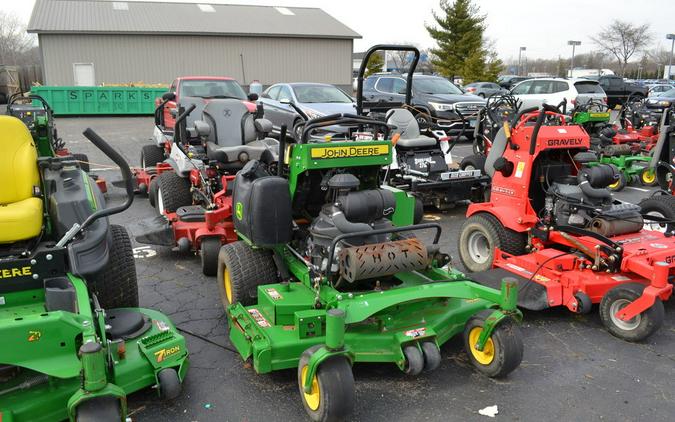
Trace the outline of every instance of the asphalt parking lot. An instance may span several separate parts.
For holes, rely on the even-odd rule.
[[[562,309],[526,313],[522,329],[526,351],[521,367],[504,380],[492,380],[473,371],[457,337],[442,347],[443,362],[435,372],[410,379],[392,365],[355,365],[356,403],[352,419],[364,421],[419,420],[440,421],[477,421],[490,419],[478,414],[478,410],[490,405],[498,405],[497,420],[522,421],[667,421],[675,416],[675,305],[673,300],[666,304],[666,319],[661,330],[646,343],[630,344],[614,338],[604,329],[596,312],[586,315],[574,315]],[[191,356],[191,365],[182,396],[171,405],[158,401],[153,390],[131,395],[129,405],[133,420],[141,421],[284,421],[307,420],[297,391],[295,370],[259,376],[229,348],[226,322],[215,278],[203,277],[198,257],[175,254],[168,248],[146,246],[135,243],[140,294],[141,306],[158,309],[169,315],[179,328],[209,340],[186,334]],[[71,151],[88,153],[94,170],[111,165],[80,133],[90,126],[121,152],[132,165],[138,165],[141,146],[148,142],[154,126],[150,117],[98,117],[94,118],[56,118],[57,129]],[[444,228],[442,247],[456,258],[458,230],[464,218],[465,205],[444,213],[429,213],[425,218],[440,222]],[[140,220],[155,216],[155,211],[144,197],[137,197],[129,211],[112,217],[112,222],[124,225],[132,236],[140,234]],[[636,202],[650,193],[641,187],[625,189],[620,198]],[[109,185],[109,202],[120,202],[124,191]],[[119,172],[111,170],[97,172],[110,181],[120,178]],[[470,145],[460,145],[455,152],[460,156],[470,153]]]

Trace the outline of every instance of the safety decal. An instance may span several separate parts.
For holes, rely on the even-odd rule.
[[[403,333],[408,337],[417,338],[425,335],[426,331],[426,327],[421,327],[423,328],[419,328],[406,331]]]
[[[271,327],[270,323],[264,317],[261,312],[256,309],[249,309],[248,311],[253,318],[260,327],[266,328]]]

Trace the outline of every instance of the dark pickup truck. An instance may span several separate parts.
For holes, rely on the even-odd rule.
[[[621,77],[613,75],[602,75],[604,76],[588,77],[586,78],[591,79],[598,80],[600,85],[607,95],[609,108],[620,104],[624,104],[630,95],[632,95],[637,99],[642,99],[647,97],[648,93],[648,88],[640,86],[636,84],[625,82]]]

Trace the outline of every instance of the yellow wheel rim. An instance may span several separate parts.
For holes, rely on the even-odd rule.
[[[642,172],[642,179],[646,184],[650,184],[654,182],[656,177],[655,172],[650,170],[648,171],[646,171]]]
[[[488,338],[482,351],[476,350],[476,345],[480,336],[482,331],[482,327],[473,327],[469,333],[469,345],[470,351],[475,360],[482,365],[487,365],[491,364],[494,359],[495,351],[494,344],[492,338]]]
[[[608,188],[612,189],[616,189],[620,184],[620,180],[618,180],[618,181],[609,185],[608,184]]]
[[[229,303],[232,304],[232,289],[231,278],[229,268],[226,267],[224,270],[223,277],[223,281],[225,289],[226,296]]]
[[[316,411],[319,407],[320,403],[320,389],[317,376],[314,374],[312,381],[310,394],[303,391],[304,400],[307,405],[312,411]],[[303,366],[301,373],[301,382],[304,386],[304,381],[306,377],[308,366]]]

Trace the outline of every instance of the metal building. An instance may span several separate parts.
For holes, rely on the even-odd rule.
[[[307,8],[209,4],[120,1],[36,0],[27,31],[38,34],[45,85],[84,86],[138,82],[168,84],[174,77],[183,75],[228,76],[235,78],[244,86],[256,79],[266,86],[278,82],[305,81],[331,83],[347,88],[351,86],[353,39],[361,36],[319,8]]]

